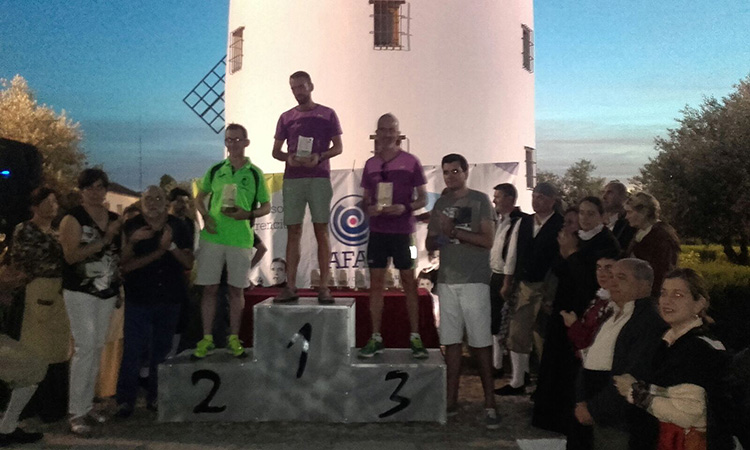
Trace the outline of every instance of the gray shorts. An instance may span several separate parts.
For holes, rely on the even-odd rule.
[[[220,285],[222,272],[225,265],[227,269],[227,282],[231,287],[246,288],[250,286],[250,277],[251,263],[255,248],[249,248],[233,247],[201,240],[199,248],[196,254],[196,272],[195,285]]]
[[[293,225],[302,224],[305,216],[305,208],[309,203],[311,219],[313,223],[329,223],[330,207],[333,194],[330,178],[293,178],[291,179],[284,179],[282,188],[284,211],[284,221],[285,225]]]

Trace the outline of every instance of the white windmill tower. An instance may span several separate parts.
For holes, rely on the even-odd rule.
[[[398,116],[408,149],[427,165],[439,164],[444,153],[463,153],[471,163],[518,162],[516,182],[521,205],[528,205],[535,175],[534,86],[533,61],[533,1],[525,0],[230,0],[226,80],[226,120],[247,126],[252,142],[249,155],[267,173],[283,171],[283,165],[270,156],[278,115],[296,104],[288,86],[288,76],[299,69],[309,72],[315,85],[314,100],[336,109],[343,128],[344,153],[331,161],[332,169],[362,167],[373,147],[371,139],[378,116],[388,111]]]

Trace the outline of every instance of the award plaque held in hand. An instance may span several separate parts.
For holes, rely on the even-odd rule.
[[[312,155],[313,144],[314,138],[311,137],[299,136],[298,139],[296,155],[299,158],[303,159],[307,159]]]
[[[236,198],[237,188],[235,184],[229,184],[223,185],[222,194],[222,203],[221,210],[223,213],[232,212],[236,211]]]
[[[377,205],[379,209],[393,205],[393,182],[379,182],[377,186]]]

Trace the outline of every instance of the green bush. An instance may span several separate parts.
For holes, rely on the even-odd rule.
[[[728,262],[721,246],[692,246],[684,245],[682,249],[679,262],[679,266],[692,268],[702,274],[707,282],[711,304],[709,313],[716,321],[715,332],[728,348],[740,349],[750,345],[750,288],[750,267],[734,265]],[[707,261],[703,254],[715,254],[715,260]]]

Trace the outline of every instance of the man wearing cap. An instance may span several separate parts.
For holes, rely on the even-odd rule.
[[[494,391],[499,395],[521,395],[525,393],[525,376],[529,369],[529,358],[534,344],[534,329],[537,315],[542,305],[551,303],[554,298],[556,282],[551,272],[552,262],[557,258],[559,251],[557,236],[563,225],[563,216],[554,209],[558,196],[558,191],[552,184],[544,182],[536,186],[532,195],[532,207],[535,213],[522,218],[518,226],[514,228],[507,259],[515,257],[516,263],[514,268],[506,267],[501,296],[513,303],[507,347],[510,351],[512,370],[512,378],[510,384]]]

